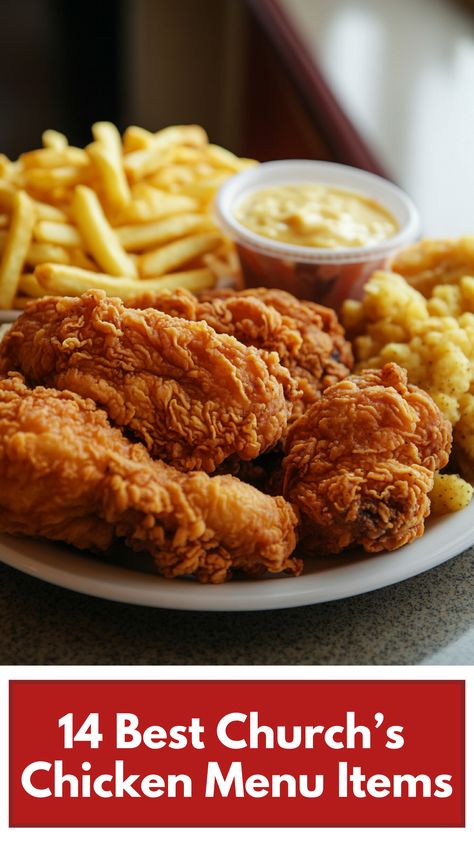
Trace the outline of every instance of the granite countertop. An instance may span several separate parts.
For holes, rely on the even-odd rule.
[[[474,551],[473,547],[457,557],[419,576],[375,592],[335,602],[293,609],[235,613],[205,613],[165,610],[120,604],[71,592],[42,582],[0,563],[0,663],[30,665],[53,664],[224,665],[260,664],[264,665],[389,664],[474,664]]]

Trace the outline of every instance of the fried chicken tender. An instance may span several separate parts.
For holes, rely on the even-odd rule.
[[[224,333],[232,335],[244,344],[278,353],[281,364],[287,368],[295,379],[301,392],[300,398],[294,402],[292,418],[298,417],[319,395],[324,388],[347,376],[354,363],[350,343],[345,340],[343,330],[334,311],[312,302],[301,301],[283,290],[259,288],[240,291],[230,290],[219,290],[207,291],[196,296],[183,290],[173,292],[146,293],[139,297],[127,300],[128,305],[140,308],[153,307],[169,314],[192,320],[204,320],[218,333]]]
[[[272,498],[230,476],[210,477],[202,472],[182,473],[160,461],[153,461],[143,445],[130,442],[118,429],[111,426],[104,412],[96,408],[94,402],[67,391],[39,387],[29,390],[20,375],[12,373],[11,377],[0,380],[0,531],[64,541],[79,548],[105,552],[119,536],[131,549],[151,553],[159,573],[169,577],[192,574],[202,582],[219,583],[225,581],[233,570],[240,570],[249,575],[262,575],[265,571],[299,574],[302,563],[290,557],[294,549],[297,518],[292,506],[281,498]]]
[[[280,365],[277,354],[246,347],[232,337],[219,335],[204,322],[193,322],[171,317],[156,310],[126,309],[119,299],[109,298],[102,291],[90,291],[78,298],[47,297],[31,304],[15,323],[0,346],[0,371],[21,370],[30,385],[44,385],[69,390],[96,401],[115,424],[128,431],[144,443],[151,454],[183,470],[203,469],[210,473],[229,456],[249,461],[275,445],[285,432],[293,400],[297,393],[296,386],[287,369]]]
[[[369,552],[397,549],[424,533],[424,521],[430,510],[428,495],[432,488],[434,472],[447,464],[452,440],[451,427],[429,395],[422,390],[407,384],[406,372],[393,362],[378,370],[366,370],[326,389],[322,396],[290,429],[286,443],[286,456],[283,463],[283,492],[285,497],[299,506],[302,517],[302,549],[319,553],[335,553],[354,545],[361,545]]]

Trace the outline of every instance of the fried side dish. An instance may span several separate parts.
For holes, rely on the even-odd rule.
[[[409,283],[427,297],[431,296],[435,287],[440,284],[444,285],[457,284],[465,276],[474,276],[474,236],[468,236],[457,239],[437,240],[423,240],[412,245],[398,253],[392,262],[392,271],[403,276]]]
[[[350,374],[353,364],[353,357],[350,343],[345,339],[344,331],[334,311],[313,302],[300,300],[288,292],[278,289],[256,288],[239,291],[213,290],[199,294],[199,300],[217,307],[217,301],[232,296],[257,298],[268,306],[278,311],[285,323],[299,334],[301,340],[298,348],[287,346],[280,355],[281,364],[288,368],[302,391],[302,396],[294,405],[293,418],[298,417],[320,395],[322,390]]]
[[[379,370],[368,370],[350,377],[326,389],[322,396],[290,429],[286,443],[286,456],[283,463],[283,492],[285,497],[299,506],[302,517],[302,549],[318,553],[336,553],[354,545],[361,545],[369,552],[397,549],[424,533],[424,520],[430,512],[429,494],[433,485],[434,472],[447,463],[451,446],[451,427],[429,395],[407,383],[406,372],[392,362]]]
[[[104,412],[97,409],[93,401],[84,399],[70,392],[40,387],[29,390],[19,375],[0,380],[0,531],[64,541],[79,548],[105,552],[119,536],[133,549],[151,553],[158,572],[169,578],[191,573],[202,582],[219,583],[225,581],[233,570],[241,570],[248,575],[259,576],[266,572],[299,574],[302,562],[290,558],[295,546],[296,515],[292,506],[281,498],[272,498],[230,476],[209,477],[203,472],[182,473],[160,461],[153,461],[143,445],[130,443],[118,429],[111,426]]]
[[[473,486],[463,478],[457,474],[447,474],[435,473],[433,489],[430,494],[431,514],[436,517],[463,509],[471,502],[474,492]]]
[[[365,286],[362,302],[346,301],[343,310],[343,321],[353,342],[357,362],[356,371],[382,366],[391,360],[407,369],[409,381],[426,390],[453,425],[457,460],[465,477],[474,479],[474,277],[465,276],[435,285],[427,298],[411,286],[399,275],[386,272],[376,272]],[[425,285],[429,286],[425,275]]]
[[[211,288],[222,274],[236,280],[240,274],[235,246],[217,227],[212,214],[213,200],[220,186],[234,174],[255,165],[256,161],[239,158],[227,150],[210,142],[204,129],[197,125],[169,126],[153,133],[137,126],[129,126],[122,136],[114,124],[102,121],[92,125],[92,142],[83,149],[71,145],[63,134],[49,129],[42,134],[43,147],[25,152],[15,162],[0,153],[0,308],[24,308],[29,300],[48,295],[78,295],[92,288],[102,289],[112,295],[133,295],[152,287],[174,289],[178,286],[194,290]]]
[[[91,291],[78,298],[44,298],[31,304],[13,326],[0,346],[0,371],[19,370],[25,375],[30,385],[43,385],[66,389],[93,400],[105,410],[112,421],[142,441],[153,455],[182,470],[203,469],[210,473],[229,456],[249,461],[276,444],[285,432],[293,400],[298,393],[287,369],[281,366],[277,355],[245,346],[232,337],[219,335],[204,322],[185,321],[151,309],[141,311],[124,307],[119,299],[109,298],[101,291]]]

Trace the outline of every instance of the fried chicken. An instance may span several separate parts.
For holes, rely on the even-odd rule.
[[[225,290],[215,290],[195,296],[183,290],[172,292],[146,293],[127,302],[132,307],[153,307],[174,316],[180,316],[192,320],[205,320],[216,332],[230,334],[243,343],[278,353],[281,364],[287,368],[295,379],[302,394],[294,403],[292,419],[298,417],[319,395],[324,388],[347,376],[354,363],[350,343],[345,340],[343,330],[334,311],[312,302],[300,301],[290,294],[282,290],[259,288],[241,291]]]
[[[218,583],[226,580],[232,570],[240,570],[249,575],[262,575],[265,571],[299,574],[302,563],[290,557],[295,545],[296,515],[292,506],[280,498],[271,498],[230,476],[209,477],[203,472],[182,473],[160,461],[153,461],[143,445],[131,443],[118,429],[111,426],[104,412],[96,408],[94,402],[67,391],[39,387],[29,390],[18,373],[0,381],[0,531],[64,541],[79,548],[105,552],[117,537],[123,538],[132,549],[151,553],[158,571],[166,577],[193,574],[202,582]]]
[[[354,545],[361,545],[369,552],[396,549],[424,533],[424,521],[430,510],[428,494],[433,486],[434,471],[447,465],[452,440],[451,427],[427,392],[407,384],[406,371],[390,362],[380,370],[366,370],[359,376],[352,376],[326,389],[321,397],[290,429],[286,443],[286,456],[283,463],[283,493],[287,499],[298,505],[302,518],[302,550],[320,553],[335,553]]]
[[[0,371],[21,370],[30,385],[42,385],[71,390],[84,397],[91,398],[104,409],[113,422],[142,441],[151,454],[182,470],[203,469],[210,473],[228,457],[251,460],[275,445],[285,432],[293,401],[298,391],[287,369],[280,365],[277,354],[246,347],[231,336],[219,335],[204,322],[194,322],[168,316],[154,309],[140,310],[125,308],[119,299],[108,298],[104,292],[90,291],[78,298],[47,297],[32,303],[15,323],[0,346]]]

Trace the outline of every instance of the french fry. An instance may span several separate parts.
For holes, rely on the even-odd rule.
[[[143,128],[131,125],[124,132],[123,140],[124,154],[130,152],[151,147],[153,144],[154,137],[153,133]]]
[[[63,246],[54,244],[47,242],[32,242],[29,247],[26,255],[25,262],[28,266],[35,267],[42,263],[60,263],[71,264],[71,259],[69,252]]]
[[[219,234],[200,234],[183,238],[154,250],[143,254],[138,260],[139,274],[144,277],[157,277],[181,266],[206,252],[211,251],[219,245],[221,238]]]
[[[208,144],[206,151],[206,158],[213,166],[230,170],[232,172],[238,172],[256,165],[257,161],[250,159],[241,159],[233,153],[226,149],[216,144]]]
[[[14,198],[17,192],[16,188],[5,180],[0,179],[0,210],[10,212],[12,208]]]
[[[106,274],[94,273],[73,267],[51,264],[43,264],[35,269],[35,277],[39,284],[48,294],[77,296],[91,289],[101,289],[111,295],[116,295],[123,298],[130,297],[148,291],[183,288],[193,291],[206,289],[213,285],[214,278],[212,272],[207,269],[199,269],[168,274],[156,279],[150,279],[146,281],[139,281],[133,278],[111,276]]]
[[[68,167],[83,167],[88,165],[88,159],[87,152],[80,148],[67,146],[60,149],[48,148],[39,149],[24,153],[19,159],[21,166],[28,170],[29,169],[39,168],[52,169]]]
[[[69,247],[83,247],[84,243],[79,230],[71,224],[46,220],[39,220],[34,227],[34,237],[38,242],[47,243]]]
[[[208,203],[213,197],[222,184],[228,179],[230,174],[228,172],[224,172],[202,179],[196,180],[190,184],[184,184],[178,188],[178,194],[184,193],[186,197],[193,197],[196,201]]]
[[[155,222],[118,227],[115,230],[125,251],[139,251],[150,249],[158,244],[179,238],[206,225],[206,217],[201,214],[178,214]],[[210,219],[207,226],[211,226]]]
[[[0,265],[3,269],[0,302],[17,300],[23,304],[43,292],[36,275],[54,266],[48,282],[58,284],[68,293],[75,293],[100,281],[113,293],[125,288],[128,295],[137,294],[140,284],[161,284],[160,288],[174,288],[181,284],[197,289],[209,287],[217,276],[239,277],[235,248],[216,228],[209,210],[216,192],[225,179],[255,162],[239,158],[221,147],[210,143],[203,128],[195,125],[170,126],[154,133],[132,125],[121,136],[115,125],[102,121],[92,125],[93,142],[85,149],[70,146],[65,135],[50,129],[42,134],[42,148],[26,152],[15,162],[0,153]],[[18,217],[26,214],[26,203],[33,213],[20,236],[18,229]]]
[[[137,276],[137,270],[135,264],[128,256],[122,247],[117,235],[106,218],[96,194],[89,188],[85,186],[78,186],[75,191],[72,209],[80,232],[88,250],[102,269],[113,275],[133,278]]]
[[[176,214],[189,211],[196,211],[200,208],[197,200],[186,196],[175,196],[156,189],[150,185],[142,183],[131,187],[132,201],[121,213],[116,220],[117,225],[123,225],[158,220]]]
[[[67,137],[63,134],[54,130],[45,130],[42,135],[42,142],[44,147],[52,149],[59,150],[66,148],[68,145]]]
[[[37,200],[33,203],[35,204],[36,216],[38,220],[46,220],[66,223],[69,221],[66,213],[53,205],[51,205]]]
[[[82,183],[88,179],[90,175],[87,167],[64,166],[50,169],[45,169],[37,167],[24,171],[23,179],[25,188],[46,192],[51,191],[52,195],[60,196],[57,191],[58,186],[62,188],[69,187]]]
[[[0,178],[8,177],[11,172],[12,163],[8,157],[4,154],[0,152]]]
[[[0,308],[10,308],[16,295],[21,271],[31,241],[35,217],[34,205],[29,196],[23,191],[18,191],[13,198],[11,223],[7,235],[0,265]]]
[[[185,191],[187,186],[193,183],[195,179],[195,175],[192,169],[189,165],[179,164],[170,165],[161,168],[148,180],[151,185],[163,190],[172,190],[175,188],[181,188]]]
[[[99,272],[99,267],[86,253],[82,248],[69,248],[69,261],[67,261],[70,265],[79,267],[80,268],[95,272]]]
[[[175,126],[164,129],[154,134],[152,143],[149,147],[128,153],[124,157],[124,167],[127,174],[133,181],[137,181],[157,169],[160,163],[163,154],[166,149],[176,144],[185,144],[198,147],[203,146],[207,143],[207,136],[204,130],[200,126],[191,125],[187,126]]]
[[[121,155],[116,153],[112,146],[106,146],[101,142],[96,142],[91,144],[87,147],[90,157],[95,165],[100,178],[106,200],[112,209],[120,209],[127,206],[131,199],[131,192],[123,169]]]
[[[18,294],[26,296],[29,298],[38,298],[44,296],[44,289],[39,284],[34,274],[25,273],[20,276],[18,288]]]
[[[104,147],[110,151],[114,158],[118,161],[120,161],[122,157],[122,143],[120,134],[117,128],[113,123],[104,121],[93,123],[92,132],[95,141],[100,143]]]

